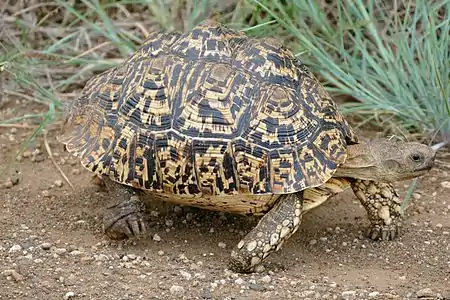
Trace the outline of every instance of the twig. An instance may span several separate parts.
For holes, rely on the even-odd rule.
[[[53,156],[52,152],[48,143],[47,136],[47,134],[44,130],[44,135],[43,133],[44,139],[44,144],[47,152],[51,160],[62,176],[74,191],[74,187],[68,178],[60,167],[55,160]]]
[[[16,124],[13,123],[9,124],[0,124],[0,128],[19,128],[30,129],[34,129],[38,126],[34,126],[26,124]]]

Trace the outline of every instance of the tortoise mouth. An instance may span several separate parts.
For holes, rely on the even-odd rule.
[[[426,161],[417,167],[415,169],[416,172],[424,172],[429,171],[433,168],[434,164],[434,157]]]
[[[419,172],[423,172],[430,171],[433,167],[433,165],[423,165],[425,166],[421,166],[415,169],[415,171]]]

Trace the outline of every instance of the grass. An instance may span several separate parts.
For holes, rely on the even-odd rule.
[[[219,8],[219,1],[193,0],[188,1],[138,0],[82,0],[73,7],[65,1],[57,0],[53,2],[32,1],[27,7],[3,5],[4,23],[0,45],[0,71],[12,80],[5,83],[4,92],[46,105],[48,109],[46,113],[17,116],[0,122],[4,124],[38,118],[42,122],[35,134],[48,124],[58,119],[62,100],[73,99],[89,77],[119,63],[134,51],[151,30],[187,30],[212,13],[221,11],[219,19],[233,28],[240,29],[253,36],[276,36],[282,38],[295,53],[316,72],[332,94],[345,96],[351,100],[340,105],[343,112],[362,119],[361,125],[370,123],[388,130],[390,134],[405,135],[415,134],[429,140],[450,140],[450,54],[449,25],[450,1],[407,0],[394,2],[398,6],[392,7],[373,0],[352,0],[332,1],[318,0],[296,1],[241,0],[233,7]]]

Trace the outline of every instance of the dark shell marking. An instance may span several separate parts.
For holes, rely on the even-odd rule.
[[[331,177],[338,165],[346,159],[346,143],[356,142],[356,137],[334,103],[318,81],[292,53],[274,39],[253,39],[211,21],[206,21],[187,33],[152,34],[140,49],[121,65],[92,78],[83,90],[81,95],[69,108],[61,141],[65,143],[68,151],[79,157],[86,168],[98,174],[105,174],[115,181],[151,192],[174,196],[216,199],[219,207],[222,196],[241,194],[247,196],[292,193],[323,184]]]

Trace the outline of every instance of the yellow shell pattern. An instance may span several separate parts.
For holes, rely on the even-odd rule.
[[[252,213],[268,209],[279,195],[322,185],[331,177],[337,166],[345,160],[347,142],[356,142],[356,137],[330,97],[312,73],[287,49],[275,39],[255,39],[211,21],[205,21],[187,33],[155,33],[148,37],[141,48],[122,64],[92,78],[84,88],[80,97],[71,104],[60,139],[71,153],[78,157],[86,168],[100,175],[105,175],[120,183],[141,189],[152,195],[171,198],[181,204],[191,204],[229,211]]]

